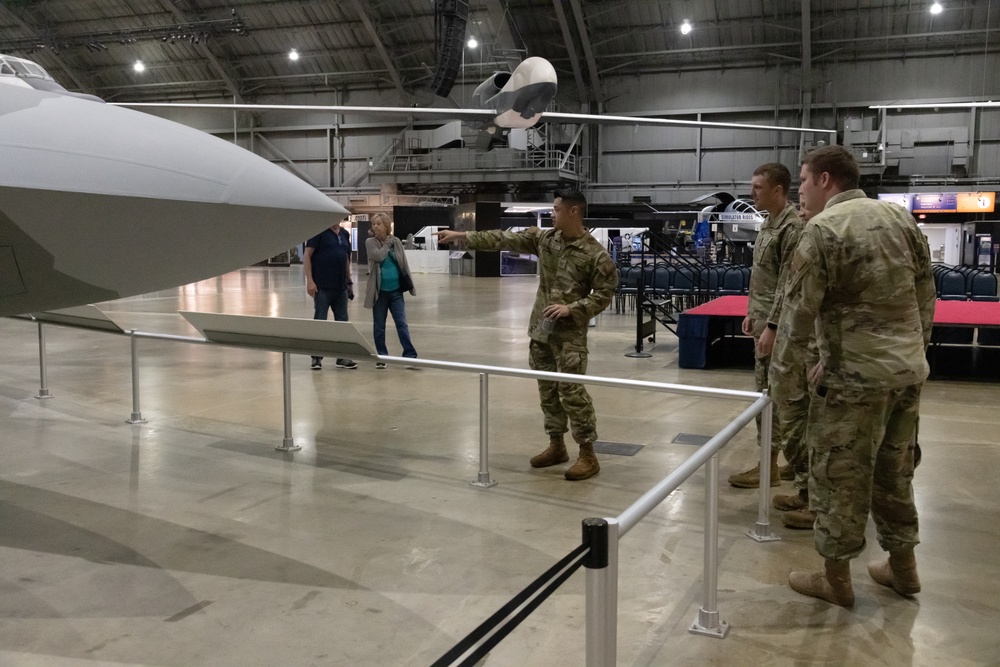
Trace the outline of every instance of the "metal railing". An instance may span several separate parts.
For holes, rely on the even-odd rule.
[[[478,374],[480,413],[479,472],[471,485],[483,488],[495,486],[489,470],[489,375],[602,386],[717,399],[753,401],[751,405],[669,475],[615,518],[588,520],[607,523],[607,566],[588,568],[586,584],[587,667],[614,665],[616,660],[618,555],[620,539],[702,466],[706,465],[705,543],[702,606],[690,632],[724,638],[730,626],[720,619],[717,604],[718,534],[718,452],[757,415],[761,414],[760,483],[757,524],[745,533],[758,542],[779,540],[770,532],[769,512],[772,403],[766,393],[553,372],[392,356],[376,356],[377,360],[391,364]],[[108,333],[124,333],[130,337],[133,410],[128,423],[145,423],[139,408],[139,373],[138,338],[211,345],[246,347],[235,343],[220,343],[197,337],[129,331],[113,331],[85,326],[50,323]],[[284,440],[278,450],[293,451],[300,449],[292,439],[290,353],[277,348],[283,355]],[[41,398],[51,397],[47,387],[47,365],[43,322],[38,321]]]
[[[408,172],[434,170],[443,171],[508,170],[560,170],[578,173],[579,164],[577,156],[562,151],[549,149],[518,150],[514,149],[496,149],[489,151],[476,151],[472,149],[444,149],[428,152],[411,152],[403,150],[395,151],[374,158],[369,172]]]

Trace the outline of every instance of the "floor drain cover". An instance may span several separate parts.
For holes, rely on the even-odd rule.
[[[616,455],[629,456],[633,456],[643,448],[643,445],[628,444],[603,441],[596,441],[594,447],[595,453]]]
[[[693,445],[700,446],[708,442],[711,438],[711,436],[683,433],[678,433],[671,442],[675,444]]]

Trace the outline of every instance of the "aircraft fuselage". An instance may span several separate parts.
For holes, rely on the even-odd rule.
[[[346,209],[280,167],[234,145],[187,126],[131,110],[104,104],[97,98],[67,93],[46,74],[14,72],[9,55],[0,57],[0,291],[0,316],[60,308],[159,290],[207,278],[254,263],[301,242],[347,215]]]

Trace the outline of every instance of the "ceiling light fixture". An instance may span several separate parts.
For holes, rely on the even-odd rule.
[[[473,49],[477,48],[478,44],[478,42],[474,37],[470,37],[467,43],[468,47]]]
[[[930,8],[930,13],[936,15],[942,13],[943,7],[940,2],[935,1]]]
[[[683,35],[687,35],[691,32],[693,28],[690,22],[686,18],[680,27],[680,31]]]
[[[145,71],[145,66],[140,60],[136,60],[133,66],[134,71],[138,73]]]
[[[296,49],[292,48],[288,55],[289,60],[293,61],[297,61],[300,57],[299,54]]]

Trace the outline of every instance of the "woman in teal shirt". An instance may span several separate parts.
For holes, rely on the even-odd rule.
[[[388,354],[385,339],[387,314],[391,313],[403,351],[403,357],[416,358],[417,353],[411,341],[406,319],[403,293],[407,291],[415,297],[415,290],[402,243],[391,234],[391,223],[387,214],[375,213],[371,221],[373,235],[366,240],[366,247],[369,264],[369,277],[364,306],[373,310],[373,337],[378,354],[384,356]],[[376,367],[380,369],[386,368],[384,362],[377,362]]]

